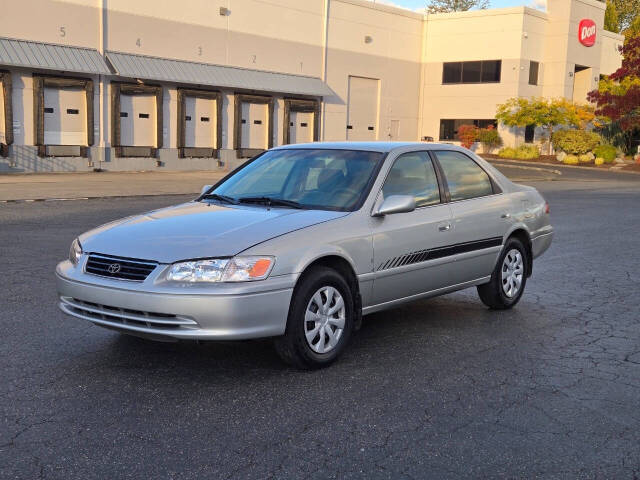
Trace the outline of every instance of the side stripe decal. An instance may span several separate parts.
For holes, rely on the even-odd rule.
[[[432,260],[483,249],[502,246],[502,237],[493,237],[490,238],[429,249],[412,252],[396,257],[391,258],[381,263],[375,271],[379,271]]]

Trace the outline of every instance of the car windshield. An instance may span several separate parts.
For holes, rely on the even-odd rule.
[[[203,197],[227,203],[240,203],[263,204],[280,207],[351,211],[358,207],[367,191],[377,165],[383,159],[383,153],[374,152],[325,149],[286,149],[266,152],[251,162]]]

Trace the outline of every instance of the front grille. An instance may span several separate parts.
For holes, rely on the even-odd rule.
[[[66,313],[104,325],[116,327],[132,327],[138,329],[172,330],[186,327],[191,328],[197,327],[197,323],[192,319],[164,313],[142,311],[99,304],[69,297],[60,297],[60,304],[62,308]]]
[[[133,259],[92,253],[90,253],[85,268],[86,273],[112,278],[125,280],[138,281],[144,281],[151,272],[155,269],[158,264],[152,261]]]

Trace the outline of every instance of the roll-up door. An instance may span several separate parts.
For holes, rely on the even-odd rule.
[[[378,139],[378,114],[379,92],[379,80],[369,78],[350,76],[349,81],[348,111],[347,130],[347,139],[353,141],[369,141]]]
[[[87,135],[86,130],[87,126],[86,93],[84,88],[71,87],[67,88],[44,87],[44,144],[49,145],[87,145]]]
[[[217,140],[216,136],[217,128],[217,107],[215,99],[189,97],[185,97],[185,147],[200,148],[217,148]]]
[[[5,115],[4,94],[4,86],[2,82],[0,82],[0,143],[6,143],[5,122]]]
[[[290,143],[304,143],[313,142],[315,126],[314,121],[315,112],[299,112],[293,111],[290,113],[289,138]]]
[[[262,103],[242,103],[242,104],[242,126],[241,124],[242,133],[241,140],[242,138],[241,148],[252,149],[269,149],[268,135],[269,109],[268,104]]]
[[[156,96],[151,94],[137,94],[133,95],[123,94],[120,97],[120,134],[121,138],[120,142],[122,146],[139,146],[156,147],[157,114],[156,109]]]

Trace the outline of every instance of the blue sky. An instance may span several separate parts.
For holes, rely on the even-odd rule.
[[[376,0],[382,3],[393,3],[397,5],[412,9],[413,10],[423,7],[428,3],[428,0]],[[525,5],[530,6],[534,5],[534,0],[490,0],[491,8],[499,8],[504,7]]]

